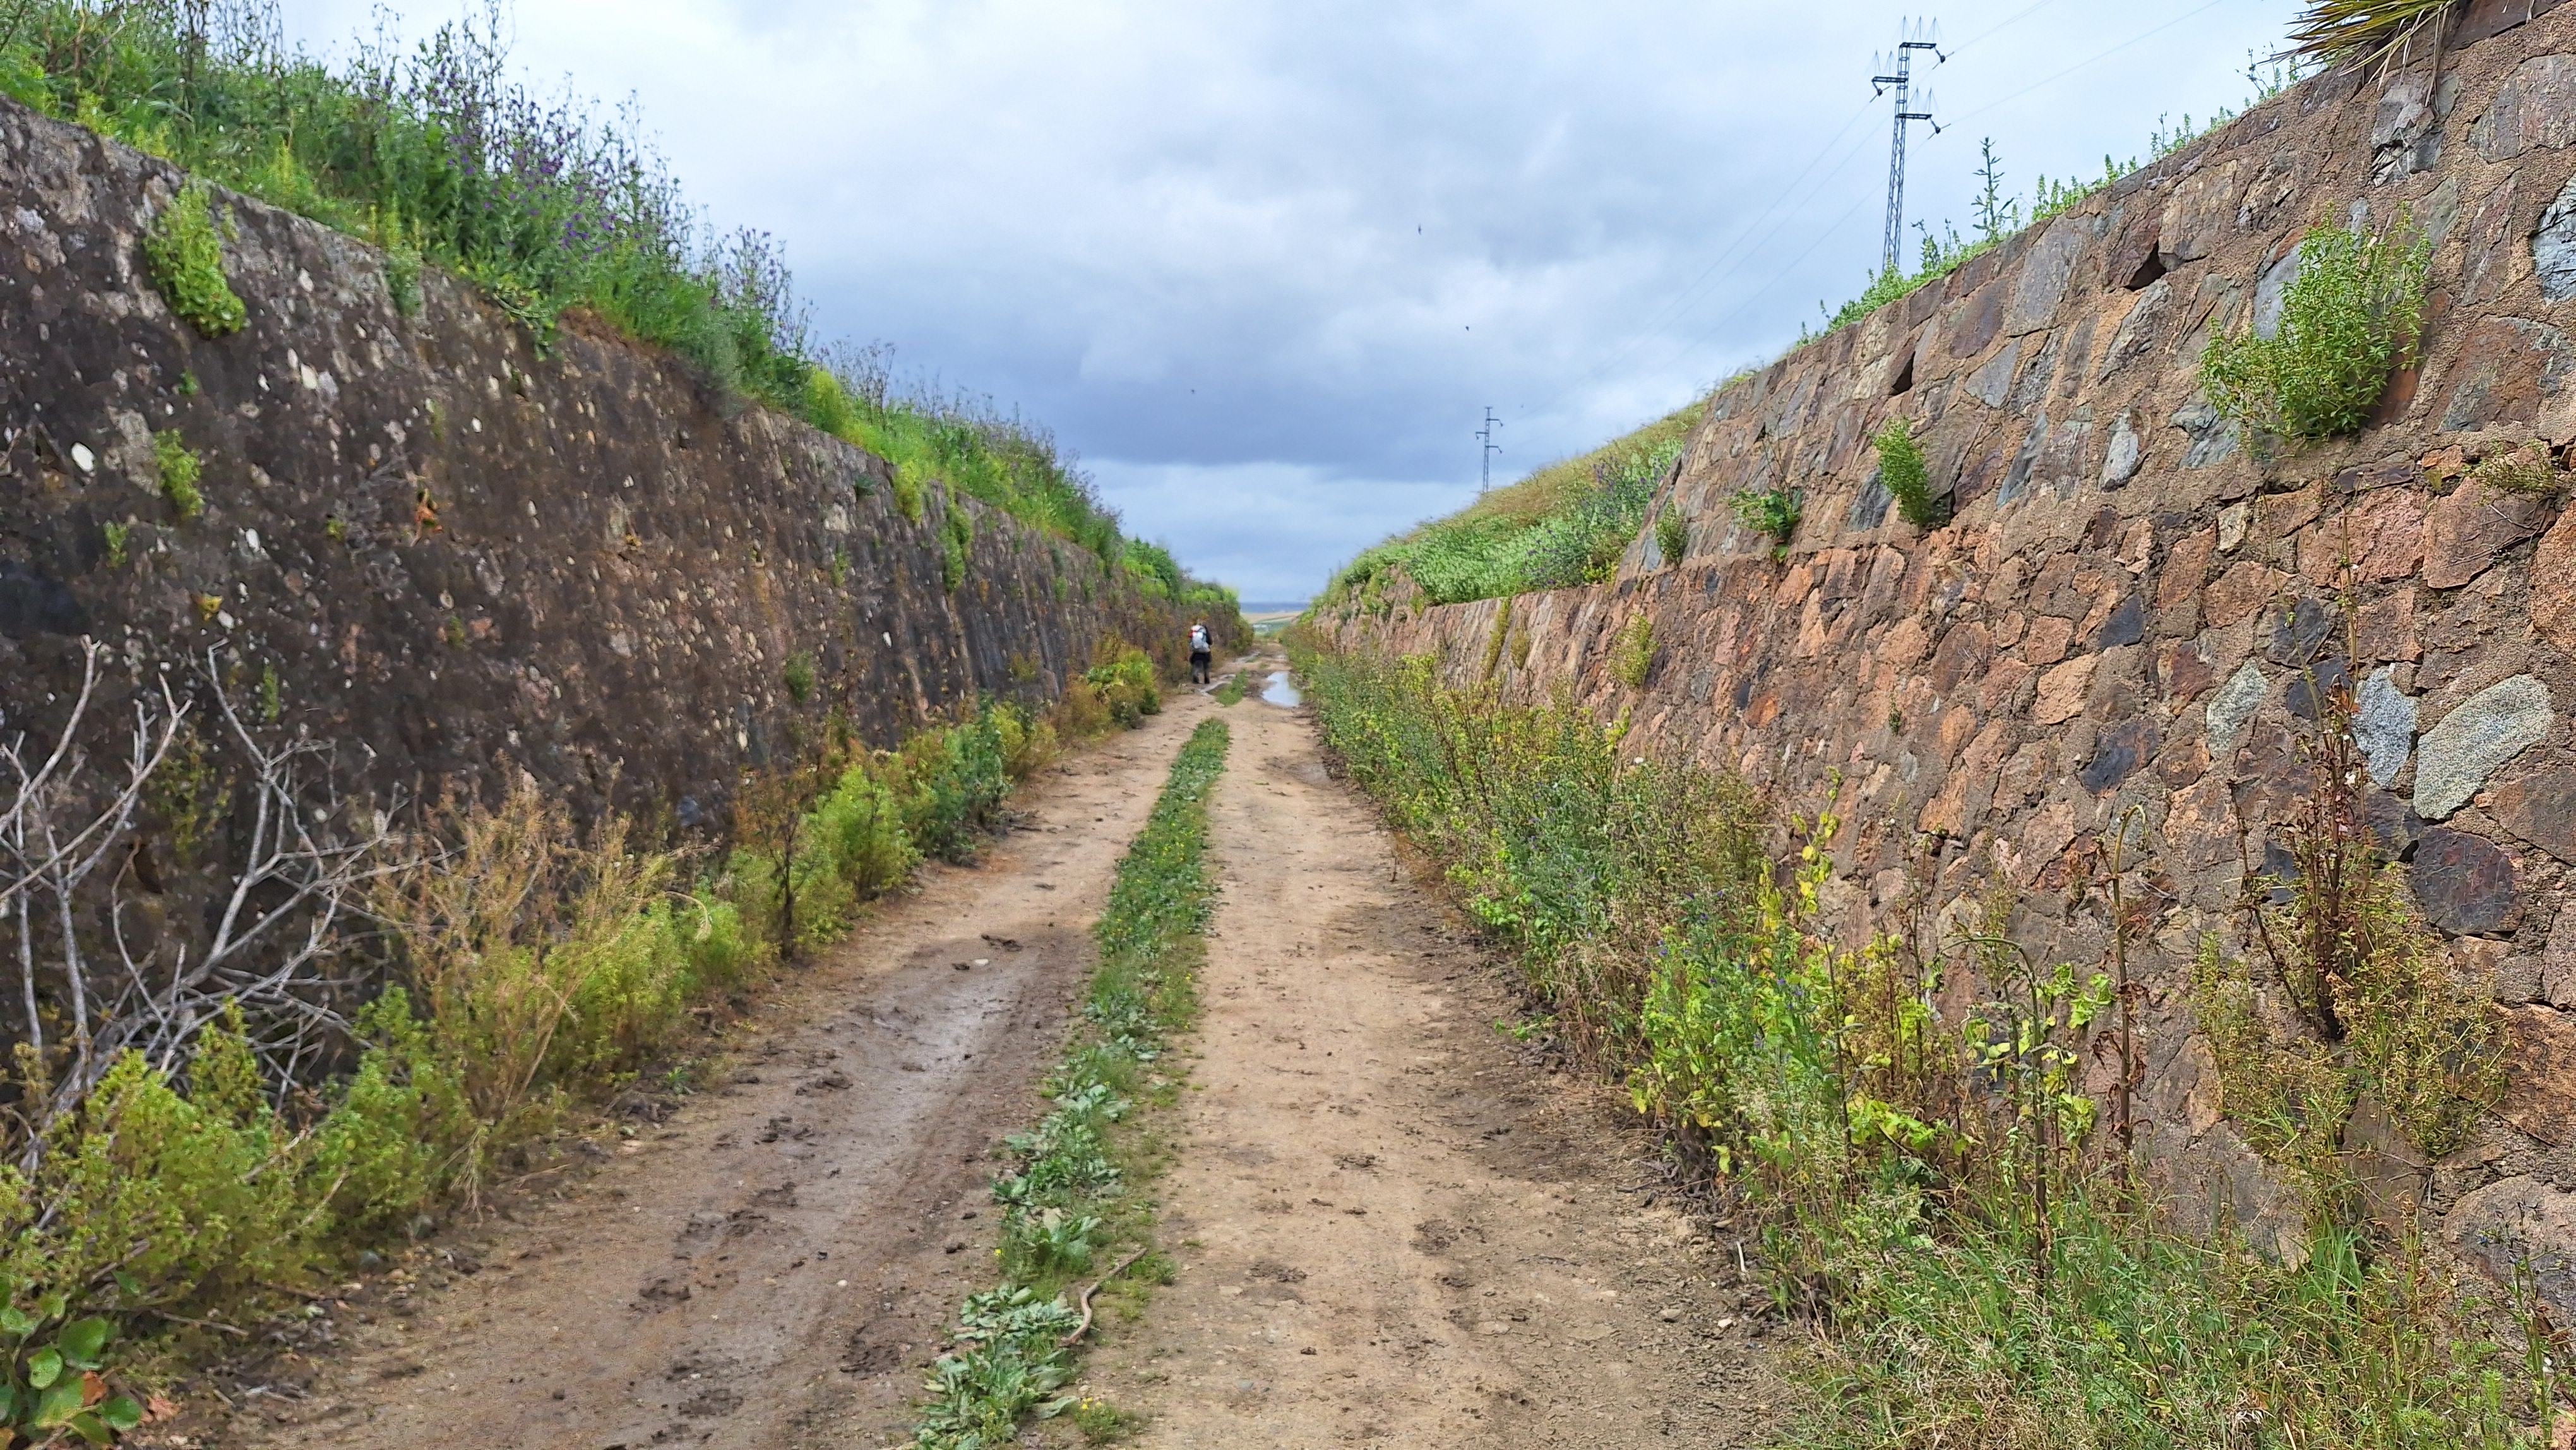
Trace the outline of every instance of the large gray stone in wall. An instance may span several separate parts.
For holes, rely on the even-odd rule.
[[[2500,86],[2484,115],[2474,123],[2469,134],[2472,143],[2488,161],[2507,161],[2536,149],[2560,149],[2576,143],[2576,55],[2561,53],[2527,58]]]
[[[2248,660],[2212,697],[2205,709],[2207,725],[2206,743],[2213,766],[2222,766],[2239,744],[2246,726],[2266,693],[2266,680],[2259,666]]]
[[[2028,333],[2050,326],[2078,263],[2094,239],[2097,218],[2069,214],[2058,219],[2026,256],[2013,286],[2002,329],[2008,336]]]
[[[2288,286],[2297,279],[2301,264],[2301,254],[2298,248],[2293,249],[2264,269],[2257,281],[2253,296],[2253,332],[2258,338],[2271,339],[2278,335]]]
[[[2134,413],[2124,412],[2115,421],[2114,429],[2107,445],[2100,485],[2107,491],[2122,488],[2136,476],[2142,461],[2143,447],[2136,426]]]
[[[2412,750],[2418,721],[2417,702],[2395,686],[2392,668],[2384,667],[2369,676],[2357,692],[2352,730],[2374,784],[2385,787],[2401,772]]]
[[[2499,1281],[2508,1282],[2525,1273],[2555,1321],[2567,1324],[2576,1313],[2576,1260],[2569,1251],[2576,1243],[2576,1195],[2528,1175],[2505,1178],[2464,1195],[2444,1220],[2443,1235],[2462,1254],[2482,1262]]]
[[[2544,296],[2554,301],[2576,297],[2576,178],[2572,178],[2544,214],[2533,242],[2534,259],[2538,281]]]
[[[2500,932],[2511,923],[2517,901],[2517,880],[2511,855],[2482,837],[2439,826],[2426,829],[2417,847],[2411,865],[2413,890],[2429,921],[2446,932],[2461,935]]]
[[[2479,692],[2455,708],[2421,738],[2414,799],[2414,810],[2427,821],[2446,820],[2471,798],[2495,770],[2547,735],[2553,720],[2551,695],[2543,682],[2528,674],[2514,676]]]

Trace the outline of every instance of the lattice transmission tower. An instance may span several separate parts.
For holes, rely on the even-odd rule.
[[[1908,109],[1914,104],[1911,69],[1913,53],[1919,50],[1934,53],[1936,66],[1946,61],[1937,46],[1937,21],[1905,22],[1891,65],[1882,57],[1874,57],[1873,68],[1887,67],[1894,73],[1873,75],[1875,95],[1885,96],[1892,87],[1895,99],[1882,269],[1891,272],[1899,267],[1904,216],[1903,205],[1908,127],[1914,121],[1932,122],[1928,89],[1923,98],[1924,111]],[[1942,127],[1932,124],[1936,136]]]

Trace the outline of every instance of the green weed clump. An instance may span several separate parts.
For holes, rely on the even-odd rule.
[[[1000,1285],[968,1296],[953,1338],[960,1348],[936,1361],[913,1442],[924,1450],[967,1450],[1010,1443],[1024,1418],[1072,1414],[1088,1435],[1112,1433],[1132,1422],[1100,1401],[1062,1393],[1073,1378],[1072,1351],[1112,1278],[1149,1257],[1153,1205],[1134,1190],[1154,1163],[1152,1138],[1139,1116],[1172,1105],[1180,1084],[1160,1067],[1170,1040],[1196,1020],[1195,980],[1216,890],[1204,862],[1208,828],[1207,798],[1223,768],[1230,735],[1221,720],[1199,725],[1179,754],[1146,826],[1119,864],[1107,906],[1094,931],[1100,953],[1077,1042],[1043,1086],[1054,1107],[1033,1129],[1004,1140],[1012,1166],[992,1182],[992,1198],[1002,1209]]]
[[[2004,887],[1939,914],[1918,885],[1864,941],[1849,945],[1826,925],[1839,823],[1830,813],[1778,821],[1740,780],[1638,758],[1619,723],[1604,725],[1570,702],[1515,707],[1490,688],[1447,689],[1430,656],[1393,661],[1331,654],[1301,632],[1290,643],[1328,744],[1513,955],[1554,1037],[1595,1072],[1625,1079],[1631,1100],[1686,1158],[1723,1178],[1755,1225],[1780,1306],[1811,1315],[1819,1330],[1818,1398],[1795,1433],[1802,1444],[2156,1447],[2238,1444],[2497,1447],[2540,1443],[2563,1393],[2547,1353],[2506,1352],[2484,1316],[2514,1304],[2465,1302],[2414,1241],[2326,1212],[2303,1241],[2267,1258],[2225,1230],[2196,1239],[2161,1224],[2127,1176],[2125,1099],[2097,1102],[2082,1080],[2095,1056],[2134,1069],[2120,984],[2148,869],[2102,841],[2069,887],[2068,910],[2104,913],[2109,969],[2026,953],[2018,897]],[[2456,1130],[2457,1072],[2488,1050],[2456,1006],[2476,992],[2438,987],[2400,952],[2372,982],[2341,989],[2353,1022],[2344,1049],[2436,1144]],[[2384,877],[2355,871],[2352,890],[2377,892]],[[1774,866],[1766,841],[1785,835],[1790,858]],[[1956,994],[1968,1010],[1947,1018],[1934,1004]],[[2421,1050],[2440,1041],[2466,1052],[2443,1060]]]
[[[1740,490],[1732,497],[1731,506],[1739,522],[1745,527],[1772,539],[1774,558],[1785,561],[1802,515],[1802,497],[1797,491],[1783,487],[1764,490]]]
[[[2348,700],[2336,693],[2312,742],[2315,785],[2281,829],[2292,863],[2287,877],[2256,876],[2243,907],[2259,966],[2230,958],[2215,933],[2206,938],[2190,978],[2193,1006],[2212,1042],[2227,1113],[2257,1150],[2286,1169],[2325,1208],[2340,1190],[2343,1129],[2364,1094],[2376,1100],[2392,1124],[2427,1158],[2441,1158],[2466,1143],[2480,1113],[2500,1099],[2505,1086],[2504,1027],[2488,984],[2458,980],[2441,941],[2414,917],[2399,867],[2380,856],[2359,795],[2360,762],[2348,728]],[[2264,997],[2287,1003],[2295,1016],[2275,1025],[2258,1008]]]
[[[2387,231],[2359,233],[2334,226],[2312,229],[2300,245],[2298,274],[2285,288],[2278,330],[2269,338],[2246,332],[2213,336],[2201,363],[2202,386],[2219,413],[2277,439],[2306,442],[2358,432],[2376,408],[2396,370],[2412,363],[2419,342],[2431,247],[2423,238],[2403,242]]]
[[[1085,673],[1084,682],[1115,725],[1131,728],[1147,715],[1161,711],[1161,696],[1151,659],[1142,651],[1112,637],[1104,637],[1096,653],[1094,666]]]
[[[182,523],[191,521],[203,511],[205,501],[199,486],[202,475],[202,458],[188,447],[177,429],[157,431],[154,436],[154,455],[161,491]]]
[[[132,526],[128,522],[110,521],[102,526],[102,532],[107,548],[107,565],[112,570],[117,570],[125,567],[129,561],[129,546]]]
[[[1612,649],[1611,665],[1614,676],[1631,689],[1642,689],[1650,676],[1656,652],[1655,632],[1651,619],[1641,614],[1631,620],[1617,636]]]
[[[1690,540],[1690,526],[1688,518],[1677,508],[1669,508],[1656,520],[1655,533],[1660,560],[1667,567],[1677,566],[1686,558]]]
[[[969,569],[969,552],[974,534],[974,523],[971,515],[963,508],[952,503],[944,507],[940,530],[942,550],[941,564],[943,587],[946,592],[955,593],[965,580]]]
[[[223,338],[241,330],[247,322],[247,307],[229,285],[223,270],[223,230],[213,216],[208,191],[203,183],[193,182],[182,187],[154,219],[141,243],[148,271],[175,314],[209,338]]]
[[[1936,497],[1931,487],[1927,462],[1906,419],[1892,419],[1873,440],[1879,459],[1880,481],[1892,497],[1901,518],[1914,528],[1928,530],[1948,522],[1950,502],[1946,496]]]

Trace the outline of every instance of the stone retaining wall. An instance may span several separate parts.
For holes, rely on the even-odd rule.
[[[114,645],[124,687],[210,653],[246,698],[274,676],[283,727],[338,741],[354,784],[421,795],[488,786],[506,761],[593,811],[612,803],[683,828],[722,829],[740,771],[774,759],[836,709],[875,745],[980,694],[1050,699],[1112,632],[1176,658],[1185,621],[1093,555],[935,486],[918,522],[896,508],[887,464],[789,418],[724,401],[675,358],[572,319],[543,357],[527,331],[462,283],[431,270],[416,317],[395,308],[379,252],[340,233],[248,199],[219,194],[229,281],[249,306],[246,330],[211,342],[174,317],[143,270],[137,239],[181,179],[175,168],[0,99],[0,707],[9,731],[53,728],[55,702],[78,680],[77,636]],[[161,494],[153,435],[167,429],[203,458],[204,513],[185,521]],[[944,578],[942,520],[952,508],[974,521],[966,570]],[[803,703],[789,684],[792,660],[813,677]]]
[[[1522,700],[1569,688],[1603,714],[1628,711],[1648,748],[1739,771],[1805,808],[1838,791],[1846,816],[1838,907],[1859,931],[1906,887],[1906,857],[1929,838],[1945,896],[1999,872],[2024,893],[2029,944],[2080,964],[2101,960],[2107,932],[2099,909],[2067,910],[2060,888],[2081,852],[2135,807],[2147,826],[2164,901],[2144,963],[2150,1172],[2185,1217],[2227,1217],[2289,1240],[2295,1228],[2277,1182],[2225,1122],[2213,1058],[2190,1013],[2184,973],[2206,932],[2235,936],[2245,863],[2280,865],[2279,828],[2308,789],[2309,679],[2354,685],[2374,821],[2462,972],[2490,981],[2511,1027],[2513,1087],[2475,1146],[2430,1164],[2360,1114],[2348,1137],[2385,1202],[2416,1202],[2493,1266],[2512,1252],[2505,1229],[2528,1219],[2552,1299],[2576,1307],[2576,739],[2576,509],[2462,479],[2468,462],[2539,437],[2563,449],[2576,435],[2576,6],[2480,4],[2440,64],[2311,80],[1925,288],[1721,391],[1658,504],[1691,520],[1688,556],[1666,561],[1646,529],[1606,586],[1325,622],[1348,647],[1437,654],[1453,684],[1477,680],[1502,609],[1512,609],[1501,687]],[[2355,219],[2417,225],[2435,245],[2426,347],[2359,438],[2263,459],[2199,395],[2197,361],[2220,330],[2273,323],[2307,228]],[[1891,417],[1913,420],[1956,521],[1925,534],[1896,519],[1868,441]],[[1797,488],[1805,519],[1785,562],[1730,519],[1736,491]],[[1639,615],[1652,621],[1658,654],[1644,689],[1624,688],[1607,666],[1612,642]]]

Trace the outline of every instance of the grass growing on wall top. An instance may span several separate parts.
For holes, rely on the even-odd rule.
[[[1706,407],[1699,401],[1587,453],[1548,465],[1511,485],[1490,491],[1456,514],[1427,523],[1367,551],[1337,573],[1318,601],[1318,607],[1376,607],[1399,571],[1438,603],[1457,603],[1534,590],[1569,587],[1606,578],[1645,522],[1655,489],[1680,455]]]

